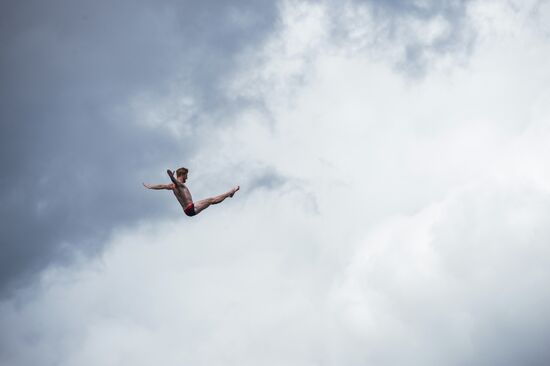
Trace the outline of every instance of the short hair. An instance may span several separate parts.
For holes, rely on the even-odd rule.
[[[188,169],[184,167],[182,167],[176,170],[176,177],[182,176],[183,175],[187,173],[188,173]]]

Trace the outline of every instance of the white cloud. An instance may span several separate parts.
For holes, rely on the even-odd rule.
[[[469,26],[478,32],[478,43],[465,63],[434,52],[425,78],[412,80],[394,70],[401,54],[380,51],[380,43],[363,40],[372,34],[359,28],[353,35],[364,46],[351,50],[329,37],[330,14],[323,5],[287,1],[281,7],[281,28],[258,50],[248,50],[240,71],[225,87],[230,94],[262,101],[266,109],[246,108],[229,126],[212,132],[192,165],[204,171],[190,183],[197,197],[228,188],[224,185],[253,174],[254,167],[268,167],[288,178],[279,188],[239,192],[235,198],[209,209],[196,218],[144,224],[115,233],[101,259],[63,269],[50,269],[34,292],[0,304],[0,322],[14,331],[3,335],[3,362],[14,366],[32,363],[65,365],[176,364],[302,365],[319,364],[433,365],[545,363],[549,355],[543,346],[550,330],[546,285],[549,279],[549,157],[550,117],[547,61],[550,57],[550,46],[543,32],[516,14],[533,14],[533,7],[517,9],[499,2],[473,2],[467,10]],[[427,26],[428,44],[446,29],[444,19]],[[369,17],[374,30],[379,20]],[[367,8],[359,8],[369,18]]]

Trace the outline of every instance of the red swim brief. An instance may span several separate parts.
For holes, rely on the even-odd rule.
[[[195,203],[191,203],[185,207],[184,211],[187,216],[192,216],[196,215],[194,204]]]

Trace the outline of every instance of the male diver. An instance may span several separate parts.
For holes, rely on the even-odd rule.
[[[143,183],[144,186],[149,189],[160,190],[172,190],[177,199],[187,216],[195,216],[211,205],[220,203],[228,197],[231,197],[241,188],[237,185],[227,192],[220,195],[195,202],[193,202],[192,197],[189,190],[185,184],[188,176],[188,169],[183,167],[176,170],[176,178],[171,170],[167,170],[167,173],[173,184],[160,184],[152,185]]]

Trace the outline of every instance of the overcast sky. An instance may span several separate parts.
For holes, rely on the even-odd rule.
[[[0,164],[0,217],[2,227],[0,265],[0,365],[7,365],[351,365],[550,365],[550,169],[550,0],[235,1],[221,5],[215,1],[4,1],[0,7]],[[193,218],[186,217],[170,192],[145,190],[141,183],[167,183],[166,168],[189,167],[188,185],[195,199],[219,194],[240,183],[241,189],[235,196]]]

